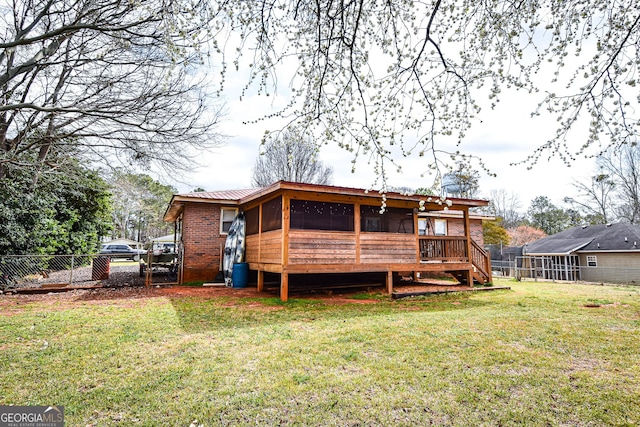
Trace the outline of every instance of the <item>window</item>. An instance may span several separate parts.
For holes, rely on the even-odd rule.
[[[361,222],[362,222],[361,231],[374,232],[380,232],[382,228],[382,219],[374,217],[362,217]]]
[[[418,219],[418,234],[422,236],[427,235],[427,227],[428,229],[427,219],[423,218],[419,218],[421,219]]]
[[[437,236],[446,236],[447,234],[447,220],[441,219],[435,219],[434,224],[434,234]]]
[[[246,232],[247,235],[258,234],[259,232],[259,206],[254,208],[250,209],[245,212]]]
[[[262,206],[262,227],[261,231],[263,232],[280,229],[282,228],[282,200],[281,196],[266,202]]]
[[[290,228],[295,229],[305,229],[341,231],[354,231],[354,205],[350,204],[300,200],[291,200]]]
[[[380,214],[380,206],[368,206],[362,205],[360,209],[361,211],[361,231],[366,232],[376,232],[399,233],[414,234],[414,229],[413,210],[400,208],[385,208],[384,213]]]
[[[230,228],[233,221],[238,213],[238,209],[234,208],[221,208],[221,220],[220,222],[221,226],[220,230],[220,234],[227,234]]]
[[[587,265],[590,267],[597,267],[597,256],[588,256],[586,257],[587,261]]]

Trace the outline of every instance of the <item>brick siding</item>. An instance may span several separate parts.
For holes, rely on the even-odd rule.
[[[183,212],[183,234],[184,252],[183,283],[213,280],[219,271],[221,251],[225,243],[226,235],[220,235],[220,226],[221,204],[186,203]]]
[[[484,245],[482,226],[482,221],[479,219],[470,219],[470,233],[473,240],[481,247],[485,246]],[[464,220],[456,218],[448,218],[447,221],[447,231],[449,236],[464,236]]]

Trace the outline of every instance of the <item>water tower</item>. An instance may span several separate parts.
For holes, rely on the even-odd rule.
[[[451,173],[446,173],[442,177],[441,195],[447,197],[451,196],[454,197],[462,197],[468,190],[468,186],[459,179],[455,174]]]

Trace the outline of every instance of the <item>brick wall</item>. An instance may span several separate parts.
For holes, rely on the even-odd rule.
[[[481,247],[484,247],[483,231],[482,226],[482,220],[473,220],[473,218],[470,222],[471,234],[472,239]]]
[[[183,231],[184,255],[183,278],[184,283],[200,281],[212,281],[219,271],[221,249],[225,245],[226,235],[220,235],[220,222],[221,206],[217,204],[195,203],[186,203],[183,212]]]
[[[470,219],[470,231],[472,239],[481,247],[485,246],[484,245],[482,226],[482,221],[479,219]],[[464,220],[456,218],[447,218],[447,232],[449,236],[464,236]]]

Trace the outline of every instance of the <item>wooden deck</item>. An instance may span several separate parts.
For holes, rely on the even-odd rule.
[[[449,236],[419,235],[419,202],[429,213],[449,209],[437,198],[425,203],[424,196],[407,196],[398,194],[386,198],[386,206],[391,212],[387,218],[370,209],[380,204],[380,196],[350,189],[282,183],[271,190],[255,196],[242,207],[255,222],[246,238],[246,260],[249,264],[249,269],[258,273],[258,290],[264,289],[264,273],[280,274],[280,295],[282,300],[288,299],[289,275],[324,274],[384,273],[387,291],[391,295],[393,291],[393,276],[400,272],[450,274],[464,284],[491,282],[490,258],[471,238],[469,207],[486,206],[486,201],[459,199],[449,205],[463,214],[458,226]]]
[[[287,300],[289,275],[313,274],[378,273],[386,273],[386,288],[389,295],[393,294],[393,283],[394,273],[401,273],[413,275],[417,273],[430,273],[449,274],[456,278],[464,285],[491,282],[489,258],[477,245],[472,245],[471,257],[467,256],[468,252],[467,239],[463,237],[416,237],[412,235],[385,235],[379,232],[375,237],[368,233],[362,233],[357,241],[355,233],[337,232],[324,232],[305,237],[310,232],[290,231],[286,252],[280,250],[283,246],[274,244],[274,236],[279,230],[271,231],[267,239],[247,239],[247,246],[256,245],[254,251],[258,256],[247,256],[250,269],[258,272],[258,291],[264,289],[264,272],[281,274],[281,299]],[[272,262],[284,253],[288,257],[281,262]],[[266,262],[260,262],[263,258]]]

